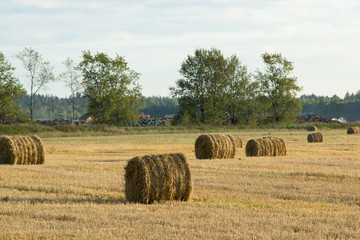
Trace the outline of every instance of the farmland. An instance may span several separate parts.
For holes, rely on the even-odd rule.
[[[229,134],[240,137],[245,145],[249,139],[270,135],[280,137],[285,140],[287,148],[287,156],[271,157],[246,157],[244,147],[238,150],[234,159],[195,160],[194,143],[200,133],[158,134],[140,134],[107,136],[61,137],[43,136],[46,153],[45,165],[0,165],[0,239],[69,239],[231,239],[358,239],[360,235],[360,135],[347,135],[344,129],[323,130],[324,143],[307,143],[308,132],[304,130],[276,130],[256,131],[250,130],[233,132]],[[124,192],[124,168],[130,158],[147,154],[171,153],[182,152],[188,159],[192,171],[193,193],[189,202],[169,202],[146,205],[127,203]]]

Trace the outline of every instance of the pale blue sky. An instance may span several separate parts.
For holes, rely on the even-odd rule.
[[[33,47],[55,66],[57,75],[63,70],[62,62],[68,57],[79,63],[82,50],[89,50],[94,53],[103,51],[113,58],[117,54],[124,56],[132,69],[142,74],[140,82],[144,96],[169,96],[169,89],[180,76],[178,72],[182,61],[197,48],[209,48],[214,47],[222,50],[225,56],[236,54],[252,73],[263,68],[260,55],[264,52],[278,52],[294,63],[294,75],[298,77],[298,84],[304,88],[300,94],[333,95],[344,96],[347,90],[354,93],[360,89],[360,7],[360,0],[288,0],[284,1],[274,0],[215,0],[211,1],[199,0],[166,1],[162,0],[105,0],[101,1],[89,0],[5,0],[0,2],[0,50],[17,69],[16,73],[27,90],[29,86],[24,75],[23,68],[15,55],[26,47]],[[61,83],[49,87],[45,93],[60,96],[68,96],[69,92]]]

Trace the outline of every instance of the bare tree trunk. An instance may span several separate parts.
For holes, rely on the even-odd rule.
[[[31,94],[30,97],[30,119],[33,120],[33,94]]]
[[[34,82],[34,78],[35,77],[31,76],[31,82],[30,97],[30,118],[32,122],[33,118],[33,98],[34,94],[33,93]]]
[[[72,95],[72,120],[74,120],[75,105],[75,101],[74,92]]]

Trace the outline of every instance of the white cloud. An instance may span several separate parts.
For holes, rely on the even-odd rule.
[[[53,9],[66,6],[68,5],[64,2],[66,1],[50,0],[13,0],[14,4],[18,6],[27,7],[33,7],[41,9]]]
[[[354,86],[359,75],[357,55],[359,51],[360,31],[360,2],[351,0],[301,0],[287,1],[281,0],[243,1],[221,0],[207,1],[203,0],[195,1],[190,0],[173,2],[162,0],[124,1],[108,0],[103,1],[87,0],[42,1],[38,0],[15,0],[0,3],[0,50],[6,54],[14,55],[28,45],[37,49],[61,71],[61,62],[68,56],[79,60],[82,50],[107,52],[110,56],[116,53],[125,56],[134,70],[142,73],[143,90],[146,95],[168,94],[168,87],[174,84],[178,76],[178,70],[183,59],[197,48],[206,48],[215,47],[223,50],[226,55],[237,54],[244,64],[248,64],[251,71],[262,67],[260,55],[263,51],[280,52],[294,63],[296,72],[299,76],[300,85],[304,85],[305,91],[317,89],[325,94],[336,91],[341,95],[348,90],[346,86]],[[344,75],[343,84],[337,88],[323,83],[342,74]]]

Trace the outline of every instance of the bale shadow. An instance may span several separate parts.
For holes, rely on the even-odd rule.
[[[88,160],[88,162],[125,162],[129,160],[127,160],[123,159],[125,160]]]
[[[82,203],[101,204],[125,204],[129,202],[124,198],[110,199],[104,199],[96,197],[94,198],[75,198],[59,199],[39,198],[21,198],[19,197],[13,198],[6,196],[1,198],[0,197],[0,202],[7,202],[26,203],[35,204],[40,203],[40,204],[44,203],[55,204],[66,204],[73,203],[78,204]]]

